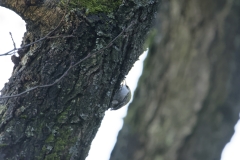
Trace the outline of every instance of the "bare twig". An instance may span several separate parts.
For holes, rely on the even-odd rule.
[[[124,32],[130,28],[133,24],[131,24],[131,25],[124,29],[123,29],[121,33],[116,36],[113,40],[104,47],[99,50],[92,53],[90,53],[85,57],[74,64],[72,66],[72,63],[69,67],[60,78],[57,79],[52,83],[44,85],[39,85],[26,90],[27,91],[24,91],[18,94],[7,96],[1,96],[0,99],[9,98],[18,97],[23,95],[38,88],[42,88],[49,87],[54,85],[64,78],[73,67],[75,67],[82,62],[91,57],[94,55],[96,55],[100,53],[111,46],[112,46],[113,42],[117,40]]]
[[[18,48],[17,49],[14,41],[13,41],[14,47],[15,48],[3,54],[0,54],[0,56],[5,56],[14,54],[14,51],[25,48],[41,41],[48,38],[54,38],[49,36],[51,35],[51,34],[58,29],[58,28],[62,22],[65,16],[65,14],[64,14],[61,20],[57,26],[51,31],[43,37],[33,42],[26,45],[24,45]],[[54,36],[56,38],[61,37],[63,36]],[[10,33],[11,37],[12,37],[11,31]],[[69,35],[68,37],[70,37]],[[13,38],[11,39],[13,40]]]
[[[58,36],[54,36],[46,37],[49,39],[59,38],[63,38],[76,37],[73,35],[56,35]]]
[[[12,33],[10,31],[9,33],[13,42],[14,49],[16,50],[16,46],[14,40],[12,36]]]

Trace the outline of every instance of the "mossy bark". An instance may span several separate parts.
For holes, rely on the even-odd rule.
[[[158,2],[154,0],[150,3],[142,1],[125,1],[112,12],[102,12],[85,14],[86,9],[72,8],[60,8],[59,1],[51,1],[1,0],[0,5],[11,9],[20,15],[27,22],[27,31],[24,36],[22,44],[23,45],[33,42],[53,31],[51,35],[54,38],[48,38],[23,49],[18,51],[21,60],[20,63],[15,65],[12,76],[9,81],[1,91],[3,96],[17,94],[29,88],[39,85],[49,84],[60,78],[69,67],[85,57],[89,54],[102,48],[114,39],[125,27],[132,26],[126,30],[122,36],[112,43],[112,46],[97,54],[89,58],[72,69],[68,73],[61,81],[54,85],[49,87],[36,89],[22,96],[13,98],[1,99],[0,104],[1,108],[0,116],[1,120],[0,127],[0,159],[59,159],[84,160],[87,155],[91,142],[95,135],[100,125],[105,112],[109,107],[110,102],[115,90],[119,88],[121,82],[128,73],[134,63],[142,52],[145,37],[151,26]],[[62,19],[61,25],[55,30],[54,30],[61,20]]]
[[[169,1],[162,1],[158,19],[157,28],[158,32],[151,47],[147,58],[144,63],[144,70],[135,93],[133,102],[130,104],[127,116],[124,120],[124,125],[118,136],[117,142],[111,156],[111,160],[203,160],[220,160],[222,150],[233,134],[234,130],[234,126],[239,118],[240,104],[240,47],[240,43],[239,39],[240,35],[240,23],[239,19],[240,15],[240,3],[236,0],[200,0],[171,0]]]

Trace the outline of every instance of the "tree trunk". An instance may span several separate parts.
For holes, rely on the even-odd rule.
[[[130,105],[127,116],[124,120],[124,125],[118,136],[117,142],[111,156],[111,160],[220,160],[222,149],[232,136],[234,131],[234,126],[239,118],[240,104],[240,43],[239,39],[240,35],[240,3],[236,0],[200,0],[171,0],[169,1],[162,1],[158,18],[157,31],[154,41],[151,47],[147,58],[144,63],[144,70],[139,82],[133,101]]]
[[[57,84],[38,88],[23,95],[10,98],[5,98],[0,100],[0,133],[0,159],[22,159],[26,160],[35,159],[59,159],[84,160],[87,155],[91,142],[95,135],[100,125],[105,112],[108,108],[115,91],[119,88],[121,82],[143,50],[143,45],[145,37],[152,23],[154,14],[156,11],[158,1],[147,2],[143,0],[133,1],[94,1],[96,4],[90,1],[82,1],[81,5],[76,1],[65,2],[56,0],[52,1],[4,0],[0,0],[0,6],[6,7],[13,10],[23,18],[27,24],[27,31],[24,36],[22,46],[29,44],[47,35],[46,38],[28,47],[18,50],[19,58],[20,62],[16,61],[12,76],[1,92],[3,96],[15,95],[35,86],[50,84],[60,80]],[[106,46],[109,46],[97,54],[90,54],[101,49]],[[117,39],[113,41],[120,33],[122,33]],[[86,59],[80,63],[85,57]]]

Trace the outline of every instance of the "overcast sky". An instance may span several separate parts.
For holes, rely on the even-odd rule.
[[[127,110],[127,106],[123,107],[123,108],[116,111],[106,111],[106,115],[98,132],[96,137],[92,143],[91,149],[88,156],[86,160],[108,160],[112,149],[116,140],[117,134],[121,127],[123,123],[122,119],[126,114]],[[13,49],[13,44],[9,32],[11,32],[13,36],[15,42],[18,48],[20,46],[23,35],[25,31],[25,24],[23,20],[13,12],[4,8],[0,7],[0,54],[4,53],[12,49]],[[240,122],[235,127],[236,132],[232,139],[231,138],[231,143],[227,144],[222,155],[222,160],[240,160]],[[0,57],[0,74],[1,72],[0,81],[0,88],[2,88],[7,81],[11,75],[13,64],[10,59],[10,56]],[[146,56],[146,52],[135,65],[134,70],[131,71],[127,77],[126,81],[132,91],[136,88],[137,80],[141,73],[142,69],[142,61]]]

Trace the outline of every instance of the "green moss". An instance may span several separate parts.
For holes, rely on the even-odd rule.
[[[0,148],[1,148],[9,145],[7,144],[0,144]]]
[[[42,149],[43,152],[46,152],[47,151],[46,146],[43,146]]]
[[[56,153],[54,153],[46,155],[45,160],[55,160],[60,159],[57,155]]]
[[[54,136],[52,134],[50,135],[49,136],[46,140],[46,143],[54,142]]]
[[[0,105],[0,113],[1,115],[3,111],[4,112],[6,110],[6,106],[2,105]]]
[[[58,121],[57,119],[58,123],[65,123],[68,119],[68,111],[71,109],[67,108],[66,110],[61,113],[58,117]]]
[[[56,138],[56,142],[54,148],[54,149],[56,152],[60,152],[64,150],[64,148],[75,141],[75,138],[71,137],[71,132],[72,134],[71,127],[64,127],[60,130],[59,134],[61,135]]]
[[[53,136],[52,134],[47,138],[45,142],[48,143],[50,143],[53,148],[52,147],[51,153],[46,155],[46,159],[59,159],[59,158],[64,151],[65,153],[66,147],[73,145],[73,144],[76,140],[76,137],[72,137],[72,128],[70,127],[64,127],[58,132],[58,136]],[[42,155],[46,154],[47,150],[48,150],[46,146],[45,145],[42,149]],[[67,156],[70,157],[70,155]]]
[[[20,115],[20,118],[27,119],[27,115]]]
[[[114,10],[121,4],[122,0],[70,0],[68,7],[72,9],[73,8],[87,9],[86,10],[86,12],[87,14],[92,13],[104,12],[107,13],[112,12]],[[61,0],[61,4],[64,6],[68,5],[67,4],[66,0]]]

